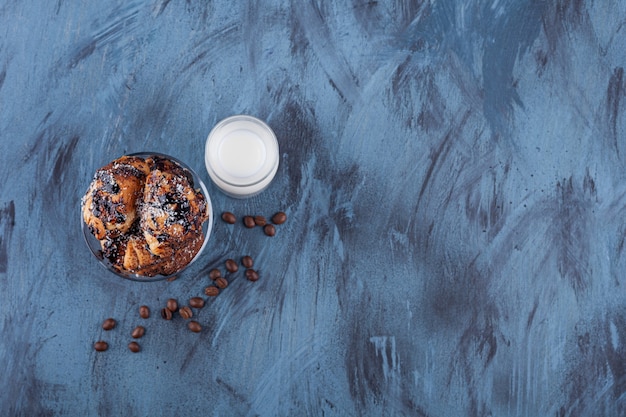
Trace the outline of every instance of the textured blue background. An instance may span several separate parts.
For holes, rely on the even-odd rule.
[[[624,219],[626,203],[626,2],[620,0],[320,1],[209,2],[156,0],[126,1],[1,0],[0,5],[0,406],[1,416],[118,416],[199,415],[234,416],[626,416],[626,223]],[[122,281],[99,267],[81,239],[78,203],[95,169],[122,154],[148,150],[172,154],[196,169],[208,185],[216,212],[270,215],[283,208],[291,217],[274,238],[218,221],[203,257],[176,281],[147,284]],[[202,164],[204,139],[217,120],[238,113],[257,115],[275,128],[281,148],[281,164],[275,181],[266,192],[248,200],[233,200],[215,190]],[[262,279],[253,284],[240,277],[198,314],[204,332],[189,333],[182,320],[165,323],[156,314],[147,321],[142,353],[132,355],[126,348],[141,303],[157,311],[170,296],[183,300],[203,292],[207,269],[244,254],[254,255]],[[119,320],[118,328],[104,335],[99,324],[109,315]],[[112,345],[106,353],[95,353],[91,344],[102,337]]]

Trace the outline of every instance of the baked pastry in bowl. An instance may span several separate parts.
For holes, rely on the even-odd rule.
[[[148,164],[144,159],[134,156],[123,156],[97,170],[84,199],[82,207],[83,218],[96,238],[100,240],[105,238],[108,233],[127,233],[135,221],[137,214],[137,206],[141,199],[144,189],[145,178],[150,172]]]
[[[212,223],[212,207],[206,188],[197,175],[188,167],[173,157],[156,153],[143,153],[123,156],[97,170],[81,202],[81,210],[83,233],[89,247],[103,265],[122,277],[136,280],[149,281],[164,279],[179,273],[193,262],[200,254],[210,234]]]

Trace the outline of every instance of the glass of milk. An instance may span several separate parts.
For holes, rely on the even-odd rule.
[[[264,122],[254,117],[246,115],[235,115],[220,121],[210,132],[207,139],[205,149],[205,164],[210,177],[216,186],[228,195],[237,198],[246,198],[257,194],[264,190],[271,182],[277,171],[279,163],[279,149],[276,137],[271,128]]]

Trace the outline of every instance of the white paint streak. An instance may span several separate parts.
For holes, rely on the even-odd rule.
[[[611,342],[614,350],[618,350],[619,346],[619,336],[616,325],[612,320],[610,323],[610,326]]]

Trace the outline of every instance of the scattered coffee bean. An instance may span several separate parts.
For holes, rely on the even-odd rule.
[[[171,282],[175,281],[178,277],[176,276],[172,276],[166,279],[167,282]]]
[[[265,226],[267,223],[266,217],[259,215],[253,217],[256,226]]]
[[[215,286],[210,286],[205,288],[205,294],[212,297],[217,296],[219,293],[219,288]]]
[[[131,337],[135,338],[136,339],[143,337],[145,333],[145,328],[142,326],[136,326],[131,333]]]
[[[221,277],[215,281],[217,287],[221,289],[225,289],[228,285],[228,281],[225,278]]]
[[[227,270],[231,273],[237,272],[238,270],[238,266],[236,262],[232,259],[227,259],[225,262],[225,266]]]
[[[106,351],[108,348],[108,343],[104,341],[98,341],[94,343],[94,349],[99,352]]]
[[[163,308],[161,311],[161,315],[163,319],[167,320],[171,320],[172,318],[172,311],[171,311],[167,308]]]
[[[230,224],[234,224],[236,221],[236,217],[233,213],[229,212],[223,212],[221,216],[223,221]]]
[[[243,221],[245,227],[250,228],[254,228],[256,224],[253,217],[251,216],[244,216]]]
[[[179,308],[179,313],[182,318],[184,319],[188,319],[192,317],[193,315],[193,313],[190,307],[186,306]]]
[[[276,232],[275,227],[273,224],[267,224],[264,228],[264,233],[268,236],[272,237],[275,236]]]
[[[189,301],[189,305],[194,308],[203,308],[205,303],[204,299],[200,297],[192,297]]]
[[[136,353],[140,351],[141,349],[140,345],[136,342],[133,341],[128,344],[128,347],[131,352]]]
[[[188,327],[190,331],[197,333],[201,332],[202,328],[200,324],[196,321],[191,321],[188,323]]]
[[[106,331],[112,330],[116,325],[116,321],[112,318],[107,318],[102,324],[102,328]]]
[[[178,308],[178,305],[176,300],[172,298],[168,299],[166,304],[166,308],[172,312],[176,312]]]
[[[272,223],[279,225],[285,223],[285,222],[287,218],[286,214],[284,212],[280,211],[281,212],[277,212],[272,218]]]
[[[252,267],[254,263],[253,258],[247,255],[243,257],[242,258],[241,262],[244,267],[248,268],[252,268]]]
[[[139,309],[139,313],[140,317],[146,319],[150,317],[150,310],[148,306],[142,305]]]
[[[247,269],[245,273],[245,275],[247,278],[249,280],[253,282],[257,281],[259,278],[258,272],[253,269]]]
[[[209,273],[209,278],[212,280],[214,280],[221,276],[221,273],[219,269],[212,269]]]

